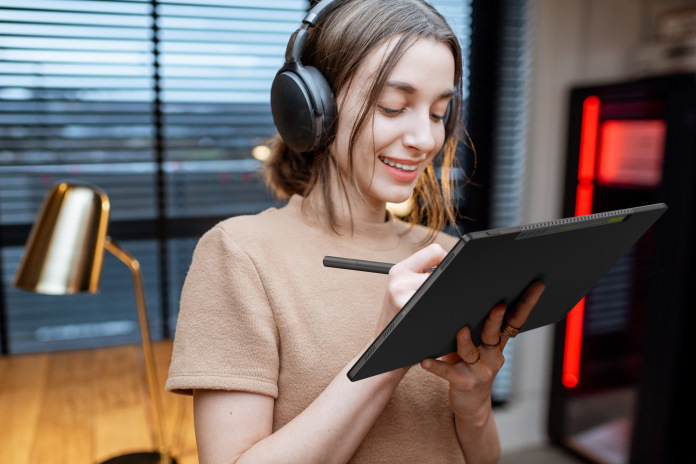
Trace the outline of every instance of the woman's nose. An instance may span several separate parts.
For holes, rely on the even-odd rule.
[[[435,141],[434,124],[429,112],[416,112],[412,112],[408,121],[404,126],[405,133],[403,138],[404,143],[407,147],[415,150],[420,153],[428,153],[435,147]]]

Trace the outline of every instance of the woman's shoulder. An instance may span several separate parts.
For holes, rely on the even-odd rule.
[[[266,240],[271,240],[285,233],[289,233],[296,225],[291,212],[284,206],[274,206],[256,213],[233,216],[219,222],[205,232],[200,241],[229,241],[239,244],[264,242]]]
[[[279,209],[273,207],[256,213],[233,216],[223,220],[218,223],[212,228],[213,230],[217,228],[233,236],[238,234],[249,233],[256,233],[267,229],[268,225],[276,221]]]
[[[270,226],[274,229],[285,226],[288,222],[292,222],[295,214],[295,208],[288,203],[279,203],[258,212],[234,216],[226,219],[217,224],[217,226],[230,231],[242,231],[254,233],[260,231],[269,230]]]

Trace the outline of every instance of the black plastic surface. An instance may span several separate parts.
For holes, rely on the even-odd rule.
[[[348,372],[349,379],[355,381],[418,363],[426,358],[435,358],[456,351],[455,335],[464,325],[471,327],[474,343],[478,345],[483,323],[490,309],[500,302],[506,303],[510,311],[526,288],[537,279],[546,283],[546,289],[521,330],[523,332],[555,323],[562,319],[600,279],[662,215],[668,207],[663,203],[621,210],[503,229],[497,235],[484,231],[467,234],[457,243],[443,261]]]

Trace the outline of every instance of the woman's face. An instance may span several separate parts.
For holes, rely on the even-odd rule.
[[[428,38],[416,40],[408,49],[392,71],[365,125],[361,130],[354,146],[354,170],[357,182],[371,207],[383,209],[386,202],[399,203],[407,200],[411,194],[418,178],[442,147],[445,137],[444,115],[453,94],[454,76],[454,58],[447,45]],[[398,37],[390,40],[370,53],[358,69],[346,91],[338,95],[339,116],[336,137],[331,149],[338,162],[341,173],[347,181],[349,163],[348,146],[351,133],[379,69],[382,60],[394,47]]]

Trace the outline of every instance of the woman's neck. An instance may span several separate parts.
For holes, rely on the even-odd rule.
[[[386,203],[372,204],[365,197],[360,195],[356,188],[349,181],[345,181],[346,193],[339,187],[337,182],[331,182],[330,198],[325,198],[323,190],[319,187],[314,188],[306,198],[319,211],[325,210],[330,207],[339,225],[348,225],[352,223],[382,223],[386,221],[388,216],[386,208]],[[326,205],[327,201],[331,201],[330,205]]]

